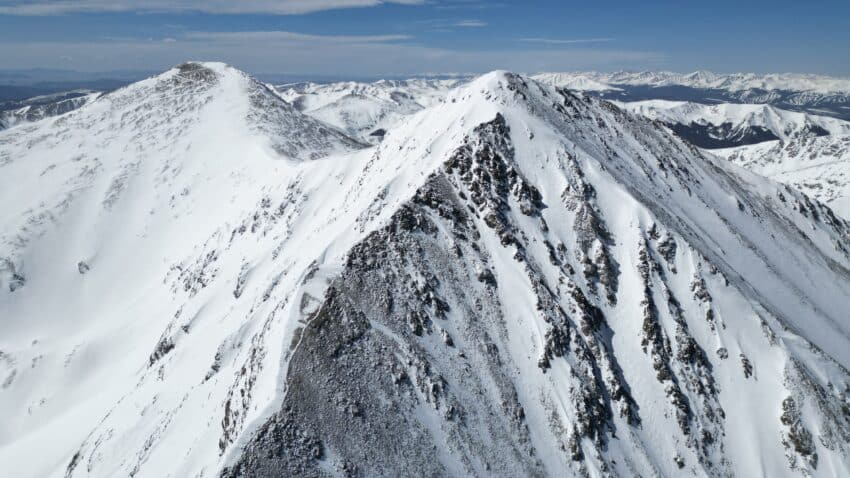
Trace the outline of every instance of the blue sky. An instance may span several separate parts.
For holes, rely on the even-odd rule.
[[[256,74],[309,75],[359,78],[444,73],[476,73],[500,68],[527,72],[548,71],[646,69],[775,72],[800,72],[850,75],[850,0],[798,1],[714,1],[423,0],[0,0],[0,69],[56,68],[84,71],[134,70],[155,71],[189,59],[225,61]]]

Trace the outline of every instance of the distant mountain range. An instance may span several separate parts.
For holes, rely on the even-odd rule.
[[[28,123],[51,117],[57,116],[74,110],[101,96],[101,92],[89,90],[73,90],[58,93],[36,96],[23,100],[0,103],[0,130],[19,124]]]
[[[813,75],[789,74],[773,74],[763,75],[744,73],[721,75],[705,72],[682,74],[666,72],[643,72],[637,73],[620,72],[616,73],[545,73],[534,76],[537,80],[561,87],[588,92],[603,98],[629,102],[647,100],[685,101],[708,104],[727,103],[768,104],[792,111],[802,111],[820,115],[828,115],[850,121],[850,79]]]
[[[697,146],[712,149],[746,145],[775,140],[787,141],[802,136],[850,135],[850,122],[830,117],[783,110],[771,105],[725,103],[710,105],[696,103],[659,100],[647,100],[634,102],[616,102],[617,105],[637,114],[663,123],[672,129],[680,136]]]

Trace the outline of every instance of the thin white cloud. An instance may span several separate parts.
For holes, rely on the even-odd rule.
[[[59,63],[59,58],[65,56],[73,58],[73,62],[65,62],[62,66],[80,71],[127,70],[163,70],[188,60],[222,61],[253,73],[320,75],[343,77],[403,76],[443,71],[483,72],[498,69],[521,71],[557,71],[591,69],[628,69],[657,67],[664,57],[654,52],[576,47],[467,50],[424,46],[403,35],[341,36],[322,36],[283,31],[203,32],[197,31],[150,40],[113,38],[108,41],[32,41],[0,42],[0,54],[5,68],[19,69],[36,68]]]
[[[505,7],[507,5],[501,2],[497,2],[493,0],[444,0],[435,6],[436,9],[441,10],[486,10]]]
[[[600,38],[578,39],[562,39],[540,38],[522,38],[517,41],[521,42],[551,44],[560,45],[575,44],[598,43],[615,41],[615,38]]]
[[[318,44],[323,43],[381,43],[412,39],[410,35],[316,35],[285,31],[252,31],[230,32],[195,32],[189,31],[182,37],[187,40],[193,40],[234,43],[255,42],[302,43]]]
[[[455,23],[451,26],[466,28],[471,28],[486,27],[489,23],[479,20],[464,20]]]
[[[302,14],[331,9],[363,7],[372,7],[390,3],[410,5],[424,4],[427,0],[0,0],[0,14],[37,16],[100,12],[198,12],[227,14],[258,13],[281,15]]]

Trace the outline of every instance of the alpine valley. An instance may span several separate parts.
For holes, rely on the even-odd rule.
[[[850,133],[847,80],[813,76],[644,73],[549,73],[530,76],[498,71],[473,78],[269,85],[225,64],[190,62],[114,91],[79,91],[7,103],[0,115],[0,446],[0,477],[530,476],[647,477],[850,476]]]

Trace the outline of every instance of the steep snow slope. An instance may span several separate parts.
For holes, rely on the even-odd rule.
[[[69,115],[0,133],[0,199],[4,204],[0,256],[7,257],[0,298],[0,362],[0,473],[30,476],[251,476],[418,475],[529,476],[552,475],[840,476],[850,472],[848,397],[850,273],[850,225],[804,195],[700,152],[657,126],[596,99],[579,97],[506,72],[490,73],[451,93],[447,100],[407,118],[370,150],[292,108],[248,77],[218,64],[191,64],[111,94]]]
[[[303,112],[339,128],[364,141],[376,143],[383,137],[383,133],[396,125],[406,116],[421,110],[442,100],[449,90],[467,81],[463,79],[439,80],[435,79],[412,79],[408,80],[383,80],[372,83],[347,82],[326,84],[307,83],[303,84],[283,85],[276,87],[282,98],[290,102]]]
[[[850,136],[801,137],[786,141],[775,141],[749,146],[715,150],[711,152],[750,170],[784,183],[788,184],[828,205],[842,217],[850,219]]]
[[[618,106],[639,115],[665,123],[686,139],[701,147],[709,147],[714,144],[735,143],[755,143],[779,139],[786,141],[792,138],[803,136],[845,135],[850,133],[850,122],[834,118],[782,110],[769,105],[741,104],[730,104],[706,105],[694,103],[657,100],[634,102],[616,102]]]

